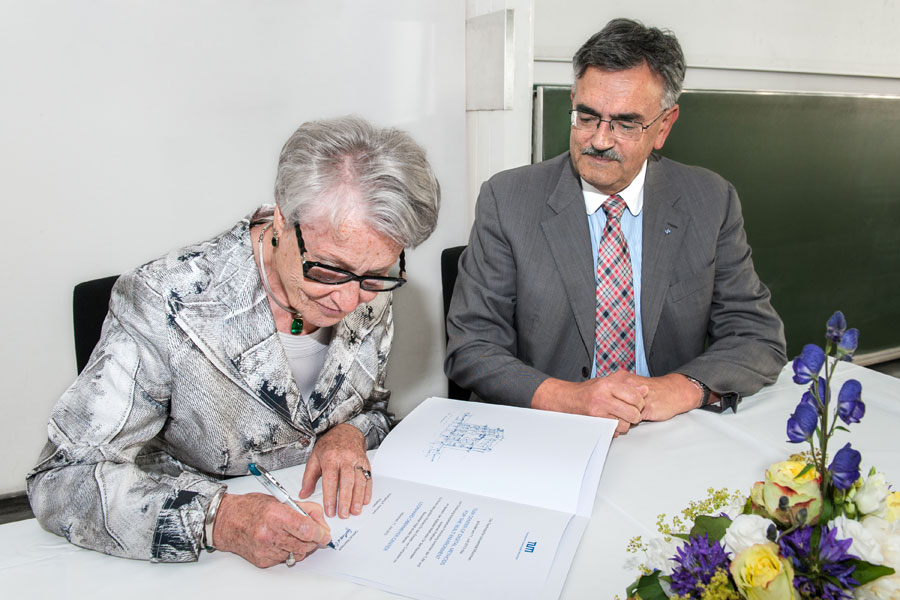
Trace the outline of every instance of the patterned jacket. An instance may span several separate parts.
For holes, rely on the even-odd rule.
[[[264,207],[222,235],[172,253],[121,276],[114,287],[102,334],[86,368],[53,408],[48,426],[49,440],[35,469],[27,476],[28,495],[35,514],[42,526],[78,545],[116,556],[168,562],[197,560],[200,551],[206,508],[225,476],[245,475],[250,461],[274,469],[305,463],[318,436],[337,424],[348,422],[363,431],[369,448],[377,447],[392,425],[384,379],[393,330],[390,293],[379,294],[371,303],[361,305],[335,326],[325,364],[310,397],[302,399],[287,362],[253,256],[249,228],[272,212],[272,207]]]

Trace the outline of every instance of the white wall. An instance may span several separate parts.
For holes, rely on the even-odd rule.
[[[896,0],[864,0],[852,5],[843,0],[759,0],[755,2],[723,2],[719,0],[632,0],[626,4],[600,3],[589,0],[535,0],[534,82],[545,84],[572,84],[571,57],[580,45],[612,18],[621,17],[635,18],[649,25],[670,29],[677,35],[685,53],[688,67],[685,89],[765,90],[900,95],[900,38],[896,33],[900,28],[900,3]]]
[[[278,153],[284,141],[302,121],[354,112],[381,124],[403,127],[425,146],[442,185],[444,200],[437,233],[407,259],[410,283],[396,295],[396,342],[390,365],[389,386],[395,391],[392,408],[403,415],[426,396],[445,393],[446,381],[442,373],[443,341],[439,264],[440,249],[464,240],[468,227],[465,205],[464,4],[463,0],[328,0],[0,0],[0,192],[8,225],[0,243],[4,295],[0,301],[0,378],[4,386],[0,449],[5,465],[0,475],[0,494],[20,491],[46,437],[48,410],[75,376],[71,312],[71,288],[79,281],[121,272],[181,245],[204,239],[227,228],[260,203],[270,202]]]

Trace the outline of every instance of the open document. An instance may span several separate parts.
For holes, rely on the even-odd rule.
[[[590,515],[605,458],[616,424],[614,420],[430,397],[408,415],[385,439],[373,460],[374,491],[372,501],[358,517],[328,519],[335,548],[317,551],[297,566],[415,598],[429,599],[488,598],[557,598]]]

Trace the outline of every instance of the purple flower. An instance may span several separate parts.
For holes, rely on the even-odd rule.
[[[836,453],[828,469],[831,474],[835,487],[840,490],[847,490],[853,485],[860,476],[859,467],[861,456],[859,452],[851,448],[849,443],[848,443]]]
[[[836,343],[840,342],[842,336],[847,326],[845,318],[841,311],[836,311],[828,321],[826,327],[826,338],[831,341]]]
[[[859,331],[855,327],[844,332],[838,344],[837,351],[837,356],[842,360],[848,361],[852,359],[852,355],[856,350],[858,345]]]
[[[801,398],[801,403],[807,404],[814,409],[818,411],[820,405],[811,391],[805,391]]]
[[[693,537],[677,549],[677,554],[673,559],[678,565],[673,571],[671,578],[671,588],[681,596],[699,599],[702,593],[701,584],[708,584],[718,569],[728,569],[730,562],[722,544],[718,542],[710,543],[707,534]]]
[[[781,536],[778,543],[782,555],[791,561],[795,573],[794,586],[804,597],[831,600],[853,600],[851,587],[859,584],[852,576],[856,565],[851,560],[859,558],[846,552],[852,543],[852,539],[836,540],[837,530],[824,526],[819,528],[818,534],[819,540],[817,547],[813,547],[812,542],[813,527],[805,526]]]
[[[801,355],[795,358],[792,365],[795,374],[793,378],[794,383],[804,384],[809,382],[816,378],[824,363],[825,359],[825,355],[824,350],[816,345],[808,344],[802,350]]]
[[[818,423],[818,412],[815,406],[815,400],[812,399],[812,405],[806,398],[807,394],[812,398],[811,394],[807,392],[787,422],[787,434],[789,441],[796,443],[800,443],[809,439],[815,431]]]
[[[838,395],[837,407],[838,416],[847,424],[858,423],[865,414],[865,405],[861,400],[861,385],[856,379],[850,379],[844,383]]]
[[[811,384],[808,392],[812,397],[812,403],[817,406],[827,407],[830,401],[830,391],[827,386],[825,378],[819,377],[816,381]],[[816,399],[817,396],[818,402]]]

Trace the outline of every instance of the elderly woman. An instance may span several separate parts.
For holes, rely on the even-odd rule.
[[[86,368],[53,409],[48,427],[49,441],[27,482],[31,506],[43,526],[76,544],[117,556],[158,561],[196,561],[202,548],[235,552],[260,567],[299,560],[331,538],[318,504],[305,503],[306,518],[267,494],[230,495],[222,478],[247,474],[251,461],[272,469],[307,463],[300,496],[309,497],[321,475],[324,510],[328,516],[357,514],[372,495],[367,449],[377,447],[392,425],[384,379],[393,334],[391,292],[404,283],[404,248],[417,246],[434,231],[439,207],[439,186],[422,150],[405,132],[376,128],[357,117],[306,123],[289,138],[281,153],[275,189],[276,206],[264,206],[214,239],[171,253],[121,276],[115,285],[100,340]]]

